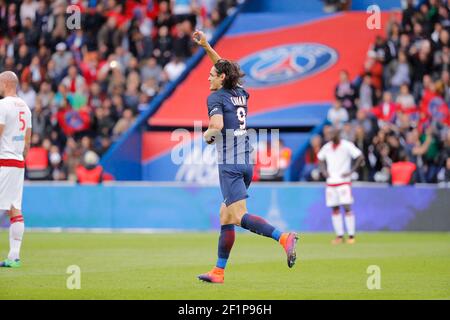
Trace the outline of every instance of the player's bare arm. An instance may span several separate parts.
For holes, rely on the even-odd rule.
[[[30,148],[31,136],[32,130],[31,128],[27,128],[26,130],[25,137],[25,144],[24,148],[23,157],[25,159],[28,153]]]
[[[5,125],[1,124],[0,125],[0,138],[2,136],[4,129]]]
[[[207,131],[205,131],[204,135],[204,139],[206,143],[210,144],[214,143],[216,137],[219,136],[224,125],[223,119],[223,115],[217,114],[210,117],[209,125]]]
[[[192,35],[192,40],[198,45],[204,48],[208,56],[214,64],[219,60],[221,59],[221,58],[217,52],[213,49],[209,43],[206,38],[206,36],[202,31],[196,30]]]
[[[320,161],[319,164],[319,170],[325,179],[327,179],[329,176],[329,172],[328,174],[327,168],[326,161]]]
[[[353,167],[352,167],[350,172],[343,174],[342,177],[345,178],[351,176],[353,172],[354,172],[364,165],[365,162],[364,157],[365,156],[361,155],[355,161]]]

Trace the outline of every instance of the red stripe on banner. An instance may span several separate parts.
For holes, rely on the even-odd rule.
[[[327,184],[328,187],[336,187],[344,185],[351,185],[351,182],[343,182],[345,183],[331,184]]]
[[[10,159],[0,159],[0,167],[12,167],[21,168],[25,168],[25,162],[20,160]]]

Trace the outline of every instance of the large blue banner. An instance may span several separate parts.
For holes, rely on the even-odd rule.
[[[219,226],[219,210],[222,199],[218,186],[176,185],[142,185],[79,186],[31,185],[25,186],[23,206],[27,227],[52,228],[97,228],[116,229],[127,228],[184,230],[197,231],[217,230]],[[355,203],[353,207],[356,217],[357,229],[367,231],[392,230],[433,230],[450,231],[450,189],[441,189],[433,187],[374,187],[360,186],[353,188]],[[264,217],[279,228],[284,230],[313,231],[332,231],[329,208],[324,207],[324,185],[307,186],[299,184],[255,184],[249,190],[248,208],[250,212]]]

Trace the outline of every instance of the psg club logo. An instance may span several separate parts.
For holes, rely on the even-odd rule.
[[[261,51],[241,59],[239,63],[243,71],[246,73],[245,82],[245,87],[265,87],[277,85],[297,80],[315,74],[328,68],[337,62],[337,52],[333,49],[325,45],[314,43],[301,43],[275,47]]]
[[[429,103],[428,107],[429,111],[434,119],[439,120],[437,121],[442,122],[446,120],[448,111],[448,107],[444,100],[440,97],[434,97]]]
[[[84,125],[83,119],[81,117],[78,112],[73,111],[71,112],[66,113],[65,118],[67,124],[74,129],[78,130],[82,128]]]

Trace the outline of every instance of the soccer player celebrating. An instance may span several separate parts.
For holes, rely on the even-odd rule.
[[[336,238],[332,240],[333,245],[343,243],[344,230],[344,226],[339,206],[343,206],[345,211],[345,222],[349,238],[347,239],[347,243],[352,244],[355,242],[355,218],[351,209],[351,204],[354,202],[351,191],[351,176],[364,162],[364,157],[359,149],[351,142],[340,139],[340,130],[337,128],[333,128],[331,133],[332,139],[321,148],[317,156],[320,162],[320,170],[327,181],[326,194],[326,206],[332,208],[332,223],[336,234]],[[356,159],[352,168],[351,165],[352,159]]]
[[[24,178],[24,160],[28,151],[30,146],[31,128],[31,113],[29,108],[23,100],[17,96],[18,77],[12,72],[8,70],[0,74],[0,95],[5,96],[0,101],[0,210],[5,210],[9,214],[11,223],[9,232],[10,250],[7,259],[0,263],[0,267],[7,267],[16,268],[21,266],[19,255],[24,231],[24,220],[21,211],[22,198]]]
[[[295,264],[296,258],[296,253],[295,249],[298,238],[296,233],[282,233],[260,217],[248,213],[246,205],[247,190],[250,185],[253,173],[253,167],[250,161],[251,148],[247,134],[246,126],[248,93],[241,85],[241,79],[243,75],[238,64],[221,58],[207,41],[203,32],[197,30],[192,34],[193,41],[205,49],[207,54],[214,64],[210,71],[208,79],[211,93],[207,100],[209,119],[209,125],[207,130],[204,134],[204,139],[208,144],[216,143],[218,155],[218,165],[220,185],[224,200],[220,209],[220,217],[221,229],[218,246],[218,257],[216,265],[210,272],[198,276],[199,279],[207,282],[218,283],[224,283],[224,272],[235,238],[235,226],[239,226],[257,234],[272,238],[281,244],[287,255],[287,262],[290,269]]]

